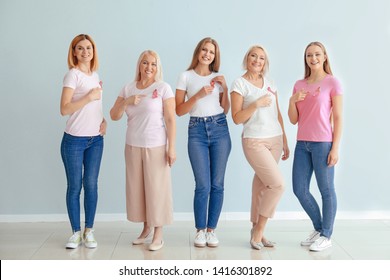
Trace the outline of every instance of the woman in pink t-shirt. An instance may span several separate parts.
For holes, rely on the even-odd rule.
[[[163,226],[172,223],[173,210],[171,184],[171,172],[170,168],[176,160],[175,143],[176,128],[175,117],[175,101],[173,92],[170,86],[162,80],[162,71],[160,59],[157,53],[150,50],[142,52],[137,63],[135,80],[124,86],[110,112],[112,120],[120,120],[125,111],[127,115],[127,129],[125,150],[126,172],[126,195],[127,217],[130,222],[143,222],[143,229],[139,237],[132,241],[133,245],[140,245],[146,243],[148,238],[153,236],[152,242],[148,248],[153,251],[163,248]]]
[[[69,239],[66,245],[67,249],[76,249],[81,243],[83,239],[86,248],[96,248],[97,244],[93,234],[93,229],[98,197],[98,178],[103,150],[103,136],[106,132],[106,122],[103,117],[102,108],[102,84],[96,71],[98,67],[98,58],[95,43],[89,35],[81,34],[73,39],[70,45],[68,55],[68,64],[69,70],[64,77],[60,108],[61,116],[69,115],[61,145],[61,154],[66,173],[67,183],[66,203],[73,234]],[[83,187],[84,191],[85,227],[83,236],[81,236],[80,215],[80,194]]]
[[[294,154],[293,171],[293,190],[299,201],[313,223],[314,230],[307,239],[301,242],[301,246],[310,246],[310,251],[321,251],[332,246],[331,239],[337,207],[337,201],[334,184],[334,167],[339,157],[339,146],[342,129],[342,91],[340,83],[332,74],[328,57],[325,47],[320,42],[312,42],[306,48],[304,53],[305,77],[295,83],[292,97],[290,98],[288,115],[292,124],[298,124],[297,142]],[[322,199],[322,215],[317,202],[309,190],[313,170]]]

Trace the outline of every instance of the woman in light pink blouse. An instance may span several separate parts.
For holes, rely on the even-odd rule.
[[[112,120],[119,120],[125,111],[127,115],[127,129],[125,150],[126,172],[126,195],[127,217],[129,221],[143,223],[143,229],[139,237],[132,241],[133,245],[140,245],[146,243],[149,237],[153,237],[152,242],[148,247],[151,252],[163,248],[163,226],[172,223],[173,209],[172,205],[171,174],[170,168],[176,160],[175,141],[176,130],[175,115],[175,99],[171,87],[162,80],[162,71],[160,59],[157,53],[150,50],[142,52],[137,63],[135,79],[123,87],[110,113]]]
[[[103,150],[103,137],[106,132],[106,122],[103,117],[102,106],[102,84],[97,73],[98,59],[95,43],[89,35],[81,34],[73,39],[70,45],[68,55],[68,64],[69,70],[64,77],[60,108],[61,116],[69,115],[61,144],[61,154],[66,173],[67,183],[66,203],[73,234],[66,244],[66,248],[75,250],[84,240],[84,245],[88,248],[96,248],[97,244],[93,232],[93,228],[98,198],[98,179]],[[85,227],[83,235],[81,234],[80,217],[80,192],[84,188]]]

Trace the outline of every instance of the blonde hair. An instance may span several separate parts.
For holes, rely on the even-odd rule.
[[[163,79],[162,68],[161,61],[159,56],[155,51],[151,50],[144,50],[140,55],[136,66],[135,77],[134,81],[139,81],[141,80],[140,65],[143,59],[146,54],[152,55],[156,60],[157,69],[155,77],[155,81],[162,81]]]
[[[311,70],[307,63],[306,58],[306,53],[309,47],[313,46],[317,46],[321,48],[323,52],[326,59],[325,60],[323,66],[323,70],[328,74],[333,75],[331,69],[329,59],[324,45],[321,43],[317,41],[309,43],[305,49],[304,54],[304,58],[305,72],[304,77],[305,79],[309,77],[311,74]]]
[[[89,35],[85,34],[78,34],[72,41],[69,47],[68,56],[68,67],[69,69],[74,68],[78,65],[78,60],[76,56],[74,55],[76,46],[80,41],[87,40],[92,44],[93,52],[93,57],[90,63],[90,69],[91,71],[95,71],[97,70],[99,65],[97,51],[95,43],[91,37]]]
[[[213,39],[210,37],[206,37],[199,42],[196,47],[193,54],[192,61],[190,65],[187,70],[191,70],[195,68],[198,64],[199,63],[198,58],[199,54],[206,43],[210,43],[214,45],[215,49],[215,55],[214,59],[210,65],[209,66],[209,70],[212,72],[218,72],[220,67],[220,51],[218,43]]]
[[[269,69],[269,60],[268,55],[266,50],[263,46],[259,45],[254,45],[249,48],[244,57],[242,65],[244,70],[248,70],[247,67],[247,61],[250,54],[254,49],[260,49],[264,52],[265,56],[265,62],[262,70],[260,74],[263,76],[264,76],[268,73]]]

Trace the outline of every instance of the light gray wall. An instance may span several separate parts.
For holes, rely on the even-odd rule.
[[[388,0],[330,1],[198,0],[194,1],[176,0],[159,1],[155,0],[113,1],[72,0],[64,1],[42,0],[0,0],[0,117],[1,121],[0,144],[0,215],[24,214],[65,214],[65,175],[60,157],[59,148],[66,118],[59,115],[59,104],[63,77],[67,69],[66,59],[69,43],[79,33],[89,33],[97,44],[100,63],[99,73],[104,83],[104,111],[106,118],[122,86],[133,78],[136,61],[140,52],[146,49],[155,49],[162,58],[164,78],[174,89],[178,75],[188,67],[194,47],[201,38],[208,36],[216,38],[220,45],[222,57],[221,73],[225,74],[228,84],[242,74],[241,61],[249,46],[258,43],[267,47],[270,57],[270,75],[279,87],[280,103],[292,152],[295,144],[296,128],[289,123],[287,117],[288,99],[295,81],[303,76],[303,49],[310,41],[319,40],[326,44],[334,73],[341,81],[345,90],[345,123],[340,162],[337,167],[336,182],[340,211],[390,211],[389,169],[387,162],[390,158],[388,126],[390,106],[389,70],[390,34],[390,6]],[[124,118],[118,122],[109,121],[100,179],[99,213],[125,213],[124,185],[124,161],[123,152],[126,123]],[[229,114],[229,123],[233,146],[227,169],[224,212],[245,212],[249,210],[250,192],[253,173],[243,155],[240,140],[241,126],[234,125]],[[178,160],[172,171],[175,212],[191,212],[194,183],[186,149],[188,115],[177,119],[177,148]],[[285,194],[279,206],[278,211],[302,211],[291,190],[292,157],[280,165],[287,183]]]

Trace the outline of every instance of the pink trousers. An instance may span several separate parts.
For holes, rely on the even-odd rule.
[[[250,138],[243,138],[242,143],[245,156],[251,166],[255,172],[252,185],[251,219],[251,223],[257,223],[259,215],[269,218],[273,217],[278,203],[284,191],[284,181],[278,165],[283,149],[283,140],[282,136],[262,139]]]
[[[171,181],[171,169],[168,164],[166,158],[166,146],[147,148],[135,147],[126,145],[125,150],[126,172],[126,199],[127,217],[129,221],[136,222],[146,222],[151,227],[156,227],[171,224],[173,220],[173,213]]]

